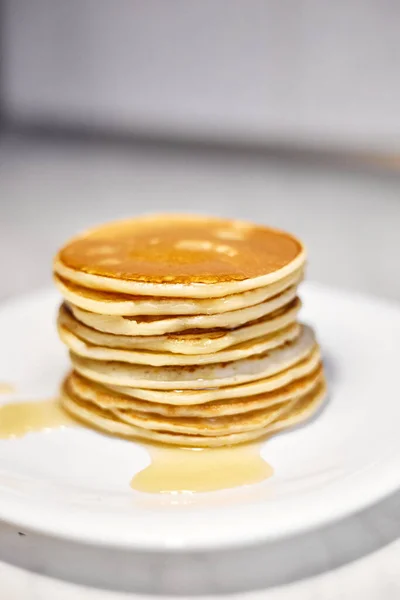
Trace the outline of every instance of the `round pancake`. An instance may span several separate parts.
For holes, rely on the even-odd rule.
[[[304,273],[300,270],[269,286],[231,295],[221,298],[202,298],[198,299],[138,296],[85,288],[74,283],[55,276],[53,280],[67,302],[90,312],[108,315],[133,316],[142,315],[184,315],[217,314],[237,310],[258,304],[282,292],[289,287],[300,284]]]
[[[87,378],[103,383],[122,386],[156,389],[203,389],[209,387],[229,386],[267,377],[286,369],[307,356],[316,345],[314,334],[311,328],[307,326],[301,326],[301,331],[299,336],[295,341],[287,343],[280,347],[264,353],[246,358],[233,362],[196,366],[175,366],[157,367],[129,364],[118,362],[99,361],[81,357],[70,351],[71,360],[76,370]]]
[[[115,414],[90,403],[81,400],[72,394],[64,385],[61,395],[61,402],[64,408],[74,416],[93,427],[109,434],[146,440],[152,442],[158,442],[186,447],[214,447],[248,442],[265,436],[300,423],[306,420],[318,409],[326,394],[326,386],[324,380],[310,393],[300,399],[285,403],[282,412],[276,416],[276,420],[264,427],[248,431],[217,436],[195,435],[189,435],[142,428],[119,420]]]
[[[166,390],[144,389],[102,384],[106,388],[119,394],[154,403],[169,405],[182,408],[217,401],[232,402],[236,399],[241,398],[245,400],[252,396],[274,391],[311,374],[317,368],[321,361],[321,354],[318,345],[302,360],[274,375],[264,378],[235,386],[210,388],[204,389]]]
[[[172,215],[153,215],[107,224],[88,231],[70,241],[57,255],[53,268],[57,275],[84,287],[130,294],[170,297],[214,298],[247,291],[272,284],[290,275],[305,264],[305,250],[300,241],[288,233],[244,222],[212,217],[170,214]]]
[[[177,434],[209,436],[211,437],[256,430],[265,427],[277,419],[287,408],[286,403],[284,402],[264,409],[247,413],[236,415],[231,415],[227,417],[208,418],[172,417],[159,416],[152,413],[137,413],[128,409],[114,409],[111,411],[119,420],[141,428]]]
[[[111,409],[119,420],[136,426],[154,430],[194,435],[213,436],[225,435],[247,431],[257,430],[265,427],[275,421],[290,408],[292,401],[297,399],[289,399],[261,409],[226,416],[210,417],[181,417],[160,415],[138,412],[131,409]],[[309,390],[308,394],[314,393],[324,379],[321,373]]]
[[[285,328],[294,323],[301,306],[301,301],[297,298],[286,306],[262,318],[237,328],[227,330],[216,328],[208,331],[198,330],[188,330],[174,334],[168,334],[161,336],[122,336],[100,332],[79,322],[65,304],[60,307],[58,319],[58,324],[65,327],[82,340],[98,346],[130,350],[134,349],[155,352],[164,352],[190,355],[211,354],[258,337],[264,336]]]
[[[147,336],[161,335],[167,333],[178,332],[191,329],[226,328],[234,328],[263,317],[285,306],[295,299],[297,291],[294,285],[280,294],[257,305],[233,311],[212,315],[187,315],[166,317],[162,316],[146,316],[126,317],[115,315],[101,315],[81,309],[73,305],[69,305],[74,317],[82,323],[99,331],[120,335],[131,336]]]
[[[171,405],[146,401],[131,396],[123,395],[104,386],[88,380],[75,372],[71,372],[67,379],[68,388],[72,394],[85,401],[90,402],[104,409],[111,410],[120,409],[131,410],[141,413],[151,413],[168,417],[195,417],[210,418],[240,414],[267,408],[274,405],[290,400],[294,400],[309,393],[323,373],[322,366],[320,362],[316,369],[310,374],[276,390],[242,398],[230,397],[226,399],[201,404],[183,405]]]
[[[64,326],[59,325],[58,330],[61,341],[76,355],[102,361],[116,361],[136,364],[156,366],[183,365],[197,365],[236,361],[256,354],[260,354],[293,340],[297,338],[300,332],[300,325],[295,323],[279,331],[233,346],[226,350],[217,353],[198,355],[184,355],[168,353],[161,353],[132,350],[116,349],[94,345],[86,342],[75,335]]]
[[[277,419],[287,407],[288,402],[284,401],[264,408],[226,416],[221,416],[209,418],[205,417],[187,417],[159,415],[155,413],[136,411],[130,409],[108,408],[119,420],[141,428],[174,433],[208,436],[216,436],[253,430],[264,427]],[[321,373],[309,390],[309,394],[319,385],[323,377]],[[65,386],[67,394],[73,396],[74,394],[67,379]],[[86,400],[77,396],[81,400]]]

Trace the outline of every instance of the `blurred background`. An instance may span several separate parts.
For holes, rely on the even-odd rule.
[[[2,0],[0,39],[0,245],[1,265],[0,298],[51,283],[51,256],[70,234],[105,220],[152,211],[188,211],[240,217],[286,228],[301,236],[308,245],[310,257],[309,277],[329,284],[400,299],[400,279],[397,275],[400,249],[400,4],[392,0],[201,0]]]

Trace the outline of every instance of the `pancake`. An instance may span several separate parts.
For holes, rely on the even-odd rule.
[[[288,233],[244,222],[212,217],[175,215],[153,215],[104,225],[86,232],[70,241],[58,254],[54,263],[54,272],[60,277],[86,288],[136,295],[187,298],[218,298],[255,289],[273,284],[289,276],[303,267],[305,263],[305,250],[300,241]]]
[[[276,283],[268,286],[220,298],[203,298],[199,299],[138,296],[85,288],[55,275],[54,280],[56,285],[67,302],[87,311],[100,314],[125,316],[178,315],[218,314],[256,305],[282,292],[293,285],[298,285],[303,277],[303,272],[300,270]]]
[[[58,322],[60,326],[65,327],[75,335],[89,344],[105,347],[124,349],[128,350],[133,349],[144,350],[154,352],[163,352],[192,355],[209,354],[220,351],[255,338],[263,336],[285,328],[294,323],[301,306],[301,301],[297,298],[283,308],[277,310],[262,318],[237,328],[229,329],[193,330],[157,336],[122,336],[100,332],[79,322],[65,304],[60,307]]]
[[[225,399],[201,404],[181,405],[173,405],[151,402],[122,394],[86,379],[73,371],[67,378],[68,388],[72,394],[85,401],[90,402],[104,409],[111,410],[120,409],[125,410],[129,409],[140,413],[151,413],[168,417],[195,417],[210,418],[240,414],[267,408],[289,400],[294,400],[309,393],[323,373],[322,367],[320,363],[309,375],[298,379],[276,390],[242,398],[232,397]],[[230,388],[233,392],[234,388]]]
[[[63,407],[75,417],[96,428],[111,434],[131,438],[138,438],[153,442],[158,442],[186,447],[214,447],[248,442],[266,436],[271,433],[296,425],[306,420],[318,409],[326,394],[326,382],[322,379],[312,391],[299,399],[279,405],[282,410],[274,409],[275,420],[266,425],[248,431],[244,431],[222,435],[213,435],[185,434],[149,429],[119,420],[117,415],[111,411],[104,410],[89,402],[84,401],[73,395],[66,384],[62,387],[61,402]]]
[[[304,359],[272,376],[238,385],[225,387],[212,387],[205,389],[183,389],[167,390],[145,389],[102,384],[108,389],[122,395],[155,403],[169,405],[183,408],[194,405],[203,404],[215,401],[232,401],[239,398],[246,398],[256,395],[274,391],[313,373],[321,363],[321,355],[318,345]]]
[[[81,357],[70,351],[70,356],[75,369],[84,376],[97,382],[121,386],[157,389],[202,389],[210,387],[228,386],[268,377],[288,368],[311,353],[316,343],[312,329],[307,326],[301,326],[300,336],[294,341],[267,352],[232,362],[195,366],[174,366],[156,367],[116,362],[100,361]]]
[[[287,400],[265,407],[227,416],[207,417],[203,416],[199,417],[190,416],[186,417],[160,415],[153,412],[144,412],[127,408],[118,408],[112,406],[108,408],[119,420],[132,425],[146,429],[193,435],[212,436],[226,435],[263,428],[277,419],[287,407]],[[307,392],[311,393],[316,389],[323,379],[324,374],[320,373]],[[66,386],[66,393],[72,397],[74,393],[67,379]],[[75,397],[82,399],[75,393]],[[289,401],[294,399],[289,397]]]
[[[264,428],[275,421],[291,408],[293,401],[301,400],[301,396],[299,399],[291,399],[276,403],[264,408],[226,416],[210,417],[175,417],[138,412],[131,409],[112,409],[113,414],[120,420],[138,427],[160,431],[193,435],[212,436],[218,436],[257,430]],[[308,394],[313,394],[323,381],[322,373],[310,388]]]
[[[129,424],[146,429],[169,432],[174,434],[197,435],[215,437],[256,430],[266,427],[278,419],[293,403],[289,400],[271,405],[265,408],[233,415],[208,418],[204,417],[170,417],[148,413],[142,413],[129,409],[112,409],[112,413],[120,420]],[[322,375],[311,389],[310,394],[318,387],[322,380]]]
[[[73,305],[69,305],[74,317],[82,323],[99,331],[120,335],[131,336],[161,335],[167,333],[178,332],[191,329],[226,328],[234,328],[263,317],[287,305],[295,299],[298,290],[293,286],[280,294],[257,305],[233,311],[212,315],[187,315],[166,317],[162,316],[146,316],[126,317],[115,315],[101,315],[81,309]]]
[[[58,330],[61,341],[76,355],[102,361],[116,361],[136,364],[156,366],[183,365],[197,365],[236,361],[253,355],[260,354],[294,340],[300,335],[300,325],[295,323],[285,328],[262,337],[245,342],[216,353],[199,355],[184,355],[169,353],[162,353],[120,349],[116,349],[89,344],[75,335],[65,326],[59,325]]]

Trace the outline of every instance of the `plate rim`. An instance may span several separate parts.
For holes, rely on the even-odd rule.
[[[261,527],[259,521],[253,523],[250,535],[238,537],[236,529],[234,535],[220,534],[202,539],[189,537],[177,539],[173,527],[169,537],[152,539],[142,536],[137,539],[125,535],[126,529],[118,528],[119,535],[114,535],[110,530],[106,536],[103,530],[91,528],[89,532],[76,526],[73,517],[63,518],[61,524],[55,512],[53,520],[48,521],[49,511],[42,514],[47,519],[39,517],[42,513],[35,512],[36,519],[21,516],[17,511],[8,511],[5,515],[0,502],[0,520],[19,529],[54,538],[82,544],[86,544],[113,549],[156,552],[162,551],[175,552],[188,551],[192,552],[233,549],[261,543],[271,543],[292,538],[308,532],[314,532],[322,527],[331,525],[341,520],[362,512],[369,507],[388,497],[399,489],[399,478],[389,477],[387,469],[386,476],[380,479],[385,485],[377,486],[372,494],[362,494],[363,499],[360,503],[360,491],[354,495],[354,486],[345,494],[341,493],[341,502],[336,506],[335,513],[327,518],[324,511],[310,511],[312,517],[303,522],[291,522],[285,529],[277,527],[277,531],[267,531]],[[364,482],[357,481],[357,489],[371,490],[369,479]],[[320,499],[320,505],[324,505],[324,496],[329,494],[334,483],[326,486]],[[204,512],[200,509],[189,516],[195,517],[200,512]],[[261,512],[264,507],[260,504],[255,512]],[[231,515],[234,519],[237,509],[233,508]],[[307,493],[302,499],[302,503],[307,503]],[[379,468],[381,460],[372,467]],[[98,513],[99,517],[105,513]],[[362,472],[368,472],[369,468]]]

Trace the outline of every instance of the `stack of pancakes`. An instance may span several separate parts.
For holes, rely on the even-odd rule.
[[[69,349],[73,368],[63,385],[62,405],[77,418],[109,433],[184,446],[212,447],[246,442],[304,421],[317,409],[325,393],[325,384],[319,349],[312,330],[296,321],[301,304],[296,290],[303,277],[305,254],[302,244],[290,234],[244,222],[196,216],[158,215],[109,224],[89,231],[69,242],[58,254],[54,262],[55,281],[65,300],[58,314],[59,335]]]

